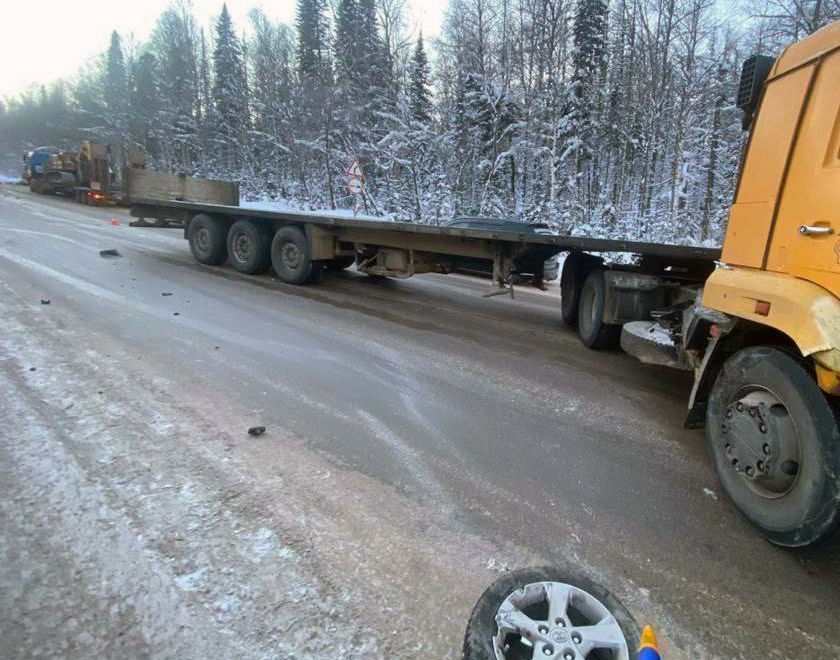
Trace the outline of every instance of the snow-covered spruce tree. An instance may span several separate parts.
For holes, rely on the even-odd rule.
[[[439,205],[431,201],[437,193],[435,178],[436,165],[435,140],[432,124],[433,107],[430,86],[430,72],[421,34],[414,47],[409,66],[409,80],[404,92],[399,94],[397,113],[399,126],[389,132],[380,145],[391,165],[392,193],[396,217],[415,222],[434,222],[438,215]]]
[[[242,46],[236,35],[226,4],[223,4],[221,13],[215,25],[215,46],[213,55],[214,77],[212,90],[213,110],[209,118],[212,129],[212,138],[218,159],[217,166],[229,176],[236,176],[241,168],[245,156],[244,151],[247,141],[247,91]]]
[[[178,5],[165,10],[159,18],[151,39],[151,46],[158,60],[161,109],[158,115],[160,122],[160,165],[167,169],[191,173],[195,172],[195,165],[200,147],[198,117],[198,33],[193,15],[187,5]]]
[[[299,127],[298,143],[301,147],[304,173],[301,181],[306,187],[305,194],[313,204],[336,207],[336,190],[334,175],[337,164],[333,162],[333,148],[335,125],[335,114],[332,90],[334,81],[330,53],[330,29],[326,13],[327,9],[326,0],[298,0],[297,17],[298,41],[298,76],[300,84],[298,111],[296,122]]]
[[[606,26],[607,16],[607,6],[605,0],[578,0],[573,28],[574,50],[572,59],[573,65],[574,100],[571,109],[571,133],[568,146],[574,150],[577,187],[578,212],[583,220],[589,220],[594,212],[600,184],[599,159],[600,145],[596,142],[600,132],[599,122],[602,106],[604,77],[607,63]]]
[[[133,143],[143,149],[152,163],[156,163],[160,157],[160,145],[163,135],[160,129],[161,100],[158,79],[158,66],[157,61],[153,54],[147,51],[141,54],[133,63],[131,77],[132,82],[129,97],[130,109],[129,113],[130,123],[130,131]]]
[[[337,104],[343,119],[353,120],[352,113],[360,100],[360,56],[361,25],[359,4],[357,0],[338,0],[335,12],[335,35],[333,40],[335,71],[335,90],[337,98]]]
[[[360,156],[364,117],[365,87],[365,72],[362,67],[364,48],[360,10],[358,0],[339,0],[335,13],[335,32],[333,44],[335,83],[332,96],[335,110],[335,133],[334,138],[333,167],[339,167]],[[339,202],[350,202],[350,195],[339,186],[336,192]]]
[[[413,120],[419,124],[427,125],[431,122],[432,104],[430,86],[430,71],[428,58],[424,48],[422,30],[413,49],[411,61],[409,89],[410,107]]]
[[[127,146],[127,126],[128,96],[126,67],[123,55],[121,40],[117,32],[113,30],[106,58],[106,68],[104,84],[104,91],[106,111],[105,124],[107,128],[107,135],[103,136],[112,146],[114,156],[118,158],[117,167],[121,165],[120,156],[123,148]]]
[[[259,169],[254,174],[255,180],[250,183],[249,190],[259,197],[302,197],[303,186],[299,185],[301,172],[299,152],[295,139],[295,127],[292,123],[293,107],[292,99],[295,89],[294,58],[294,34],[288,26],[272,23],[260,9],[253,9],[250,14],[252,36],[249,43],[248,53],[252,126],[252,158]]]

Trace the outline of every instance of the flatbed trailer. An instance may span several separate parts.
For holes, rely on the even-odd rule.
[[[514,285],[523,284],[544,288],[541,273],[546,260],[559,253],[568,253],[561,277],[562,302],[557,307],[566,323],[577,327],[582,341],[592,349],[618,346],[622,326],[632,321],[643,321],[699,290],[720,257],[719,249],[614,239],[535,233],[523,222],[521,231],[488,230],[353,218],[338,213],[264,209],[194,202],[133,199],[130,213],[141,220],[132,225],[182,228],[197,262],[217,266],[227,261],[238,271],[252,275],[272,267],[282,281],[296,285],[315,282],[323,270],[339,270],[355,264],[357,270],[372,276],[404,278],[423,273],[452,273],[466,262],[485,261],[494,283],[484,296],[514,295]],[[632,264],[609,264],[603,254],[626,253],[637,256]],[[600,276],[596,287],[583,288],[582,283],[593,271]],[[675,355],[672,366],[681,366]]]
[[[492,231],[425,224],[407,223],[361,218],[353,218],[343,214],[323,211],[268,210],[243,206],[234,206],[170,200],[136,199],[131,202],[131,215],[140,219],[151,218],[162,222],[154,222],[156,226],[180,227],[186,229],[191,219],[199,213],[224,217],[231,221],[240,220],[285,224],[316,225],[340,238],[344,230],[363,232],[384,231],[393,233],[395,237],[405,234],[449,237],[551,246],[558,252],[582,251],[608,253],[626,253],[672,260],[713,263],[720,258],[721,249],[713,248],[567,235],[535,234],[525,231],[527,224],[523,223],[523,232]]]

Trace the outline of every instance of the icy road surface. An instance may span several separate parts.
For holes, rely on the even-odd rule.
[[[320,286],[298,287],[194,264],[179,230],[129,228],[125,210],[94,209],[2,184],[0,194],[0,647],[1,658],[457,658],[469,610],[484,589],[503,569],[548,563],[590,574],[613,590],[643,623],[652,623],[670,647],[665,659],[840,658],[840,561],[837,551],[787,552],[768,545],[739,518],[711,472],[702,434],[680,426],[690,383],[684,374],[643,366],[622,354],[589,352],[559,322],[558,291],[517,293],[517,300],[480,298],[488,282],[457,276],[376,282],[351,271],[327,277]],[[265,424],[266,434],[252,439],[246,428]],[[112,247],[122,255],[104,259],[98,252]]]

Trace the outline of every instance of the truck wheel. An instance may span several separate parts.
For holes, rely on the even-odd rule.
[[[227,257],[226,250],[226,235],[224,223],[214,217],[204,214],[196,214],[189,223],[188,238],[190,249],[196,261],[206,265],[221,265]]]
[[[321,272],[321,264],[311,261],[308,241],[304,231],[295,226],[287,226],[280,229],[275,235],[271,244],[271,263],[279,278],[284,282],[292,284],[302,284],[311,283],[317,280]]]
[[[591,271],[587,276],[581,288],[578,315],[578,330],[581,341],[590,349],[605,349],[617,347],[620,339],[621,325],[605,324],[603,320],[606,298],[606,289],[603,269],[598,268]]]
[[[552,568],[534,568],[515,571],[503,576],[487,589],[474,607],[467,626],[463,649],[463,660],[481,660],[541,658],[550,656],[554,658],[610,658],[614,660],[628,660],[640,637],[638,627],[629,612],[610,592],[586,578],[572,578]]]
[[[329,271],[340,271],[350,267],[355,263],[355,256],[341,256],[324,262],[324,267]]]
[[[227,235],[227,250],[229,261],[235,270],[245,274],[253,274],[265,271],[269,267],[271,255],[270,249],[271,243],[270,238],[262,228],[257,226],[254,222],[247,220],[237,220],[230,228]]]
[[[572,252],[564,260],[560,281],[561,293],[561,316],[563,321],[567,326],[574,327],[578,325],[578,313],[582,286],[588,272],[588,265],[585,259],[581,258],[580,254]]]
[[[840,431],[838,425],[838,408],[830,402],[818,387],[808,366],[796,356],[774,347],[751,347],[739,351],[725,362],[710,393],[707,411],[707,438],[713,461],[724,489],[744,516],[774,544],[787,547],[803,547],[829,538],[840,524]]]

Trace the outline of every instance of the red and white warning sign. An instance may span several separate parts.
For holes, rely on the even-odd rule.
[[[363,193],[364,189],[364,173],[357,159],[354,159],[346,173],[347,177],[347,186],[350,193],[355,195]]]

